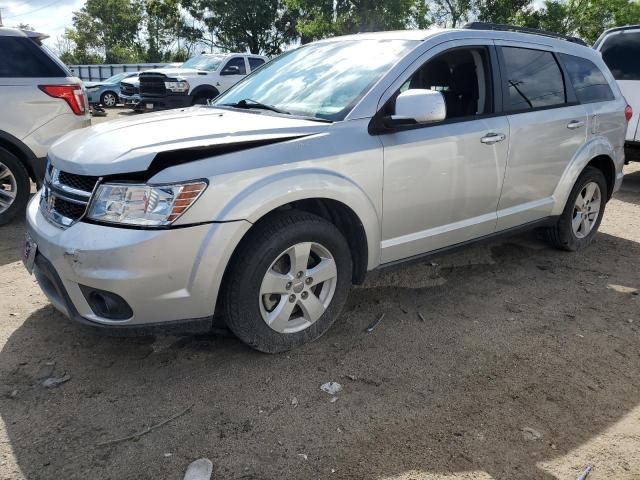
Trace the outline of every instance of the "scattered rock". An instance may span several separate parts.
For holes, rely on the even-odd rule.
[[[165,458],[170,457],[174,454],[170,453],[164,453],[164,456]]]
[[[330,403],[335,403],[338,399],[339,398],[335,396],[330,399]]]
[[[292,404],[293,408],[297,408],[297,407],[299,403],[297,397],[293,397],[291,401],[291,406]]]
[[[196,460],[189,465],[185,474],[184,480],[210,480],[213,470],[213,464],[209,459],[205,458],[200,459]]]
[[[299,454],[297,455],[301,457],[305,460],[308,460],[308,455],[306,454]]]
[[[71,379],[70,375],[65,373],[63,376],[59,377],[50,377],[44,380],[42,384],[44,387],[49,388],[53,388],[65,383]]]
[[[328,382],[320,386],[321,390],[331,395],[335,395],[341,391],[343,387],[338,383],[336,382]]]
[[[525,427],[521,430],[525,440],[530,441],[535,441],[540,439],[544,436],[543,435],[542,433],[530,427]]]

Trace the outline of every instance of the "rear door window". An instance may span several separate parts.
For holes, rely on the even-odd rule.
[[[560,53],[559,56],[564,64],[577,96],[580,103],[587,103],[612,100],[614,99],[614,95],[603,73],[594,63],[587,59],[567,54]]]
[[[562,72],[552,52],[516,47],[501,47],[504,62],[503,66],[507,92],[505,105],[505,109],[509,111],[524,111],[537,108],[557,106],[566,103],[566,96]]]
[[[606,37],[600,48],[603,58],[616,80],[640,80],[640,31],[622,31],[622,32],[610,35]]]
[[[249,57],[248,59],[251,71],[255,70],[261,66],[265,63],[265,60],[260,58],[253,57]]]
[[[62,77],[66,76],[66,72],[59,66],[30,39],[22,37],[0,36],[0,78],[25,78]]]

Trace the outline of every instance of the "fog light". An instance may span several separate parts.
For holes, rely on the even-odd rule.
[[[133,313],[130,307],[125,300],[116,294],[86,286],[80,285],[81,290],[84,296],[95,315],[111,320],[126,320],[132,317]]]

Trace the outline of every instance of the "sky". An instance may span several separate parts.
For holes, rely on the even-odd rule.
[[[84,5],[84,0],[0,0],[0,7],[4,26],[15,26],[22,22],[31,25],[36,31],[44,33],[51,37],[45,42],[51,47],[54,46],[56,38],[64,33],[64,29],[72,25],[72,12],[78,10]]]

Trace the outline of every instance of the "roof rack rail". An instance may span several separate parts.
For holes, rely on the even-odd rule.
[[[471,22],[464,25],[463,28],[467,29],[478,30],[512,31],[516,32],[533,34],[562,39],[567,41],[585,46],[588,46],[586,42],[579,38],[555,33],[539,29],[511,25],[486,22]]]

